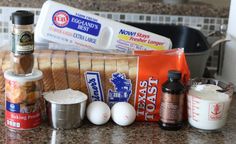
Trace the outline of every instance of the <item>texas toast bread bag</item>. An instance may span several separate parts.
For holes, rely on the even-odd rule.
[[[182,80],[186,83],[189,78],[189,71],[186,62],[183,50],[181,49],[173,49],[175,50],[153,51],[138,51],[131,55],[100,54],[66,51],[44,50],[36,51],[37,55],[34,58],[35,64],[44,74],[43,83],[44,91],[48,91],[71,88],[74,89],[79,90],[85,93],[89,96],[89,102],[96,101],[105,101],[110,107],[118,102],[128,102],[135,107],[137,114],[136,120],[141,121],[159,121],[159,114],[161,91],[161,85],[165,80],[166,82],[168,70],[173,69],[182,71]],[[4,63],[0,69],[4,71],[8,65]],[[4,88],[4,82],[1,82],[0,88]],[[1,56],[0,59],[3,59],[9,55]]]
[[[168,76],[168,70],[178,70],[182,72],[182,81],[186,86],[188,79],[189,81],[190,73],[186,61],[184,53],[182,49],[163,51],[139,51],[134,54],[139,55],[139,59],[138,66],[139,66],[138,73],[136,89],[135,96],[135,101],[134,105],[136,110],[136,121],[155,121],[159,120],[159,112],[161,100],[162,89],[162,84],[167,80]]]

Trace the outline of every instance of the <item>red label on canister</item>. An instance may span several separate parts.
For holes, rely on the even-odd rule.
[[[41,80],[42,78],[42,72],[37,70],[36,70],[29,76],[22,76],[14,75],[11,71],[7,71],[4,73],[5,81],[5,125],[10,128],[19,130],[23,130],[35,128],[41,124],[41,119],[43,107],[42,102],[42,84]]]
[[[18,129],[29,129],[39,126],[41,123],[41,115],[39,111],[38,112],[28,113],[30,114],[18,113],[14,113],[6,110],[5,113],[5,125],[9,127],[9,128]]]

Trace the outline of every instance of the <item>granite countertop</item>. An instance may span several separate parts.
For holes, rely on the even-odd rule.
[[[126,127],[122,127],[110,122],[102,126],[96,126],[86,121],[84,123],[80,128],[72,130],[54,130],[49,127],[45,122],[39,127],[35,129],[31,130],[21,131],[12,131],[5,127],[3,118],[0,119],[0,143],[18,144],[21,143],[86,143],[123,143],[127,144],[140,143],[163,143],[167,144],[172,143],[182,144],[180,143],[202,144],[206,143],[208,144],[212,143],[217,144],[231,144],[235,143],[236,139],[236,98],[235,100],[236,94],[234,94],[229,113],[227,122],[225,126],[220,130],[215,132],[209,132],[203,131],[193,128],[186,124],[182,130],[176,131],[165,131],[160,129],[157,123],[145,122],[136,122],[130,126]]]
[[[182,4],[173,5],[169,4],[165,4],[160,1],[162,0],[125,0],[127,1],[121,0],[111,0],[113,1],[105,0],[66,0],[68,1],[60,0],[54,0],[80,9],[92,11],[118,12],[139,13],[153,14],[178,15],[194,16],[217,17],[228,17],[229,11],[229,7],[220,7],[222,8],[212,6],[212,5],[204,3],[205,2],[190,2]],[[27,0],[1,0],[0,2],[0,6],[17,7],[24,7],[41,8],[43,3],[46,1],[44,0],[39,0],[35,1]]]

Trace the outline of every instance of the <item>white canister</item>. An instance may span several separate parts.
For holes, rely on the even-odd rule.
[[[195,84],[191,86],[191,87],[189,91],[187,99],[188,99],[188,120],[191,126],[192,126],[199,129],[206,130],[216,130],[221,128],[225,125],[230,104],[232,97],[233,89],[232,85],[228,85],[219,81],[211,79],[198,79],[197,82],[192,82]]]
[[[8,128],[12,129],[21,130],[26,130],[30,129],[35,128],[41,124],[42,120],[42,116],[44,107],[43,103],[42,94],[42,83],[43,73],[38,70],[34,70],[33,69],[32,74],[25,76],[19,75],[15,75],[13,71],[9,70],[8,70],[4,72],[5,82],[5,109],[6,107],[5,114],[5,124]]]

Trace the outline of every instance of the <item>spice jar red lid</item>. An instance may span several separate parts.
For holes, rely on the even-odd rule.
[[[17,11],[13,13],[12,14],[12,23],[14,24],[25,25],[29,25],[34,23],[34,15],[33,13],[28,11],[20,10],[21,11]]]

